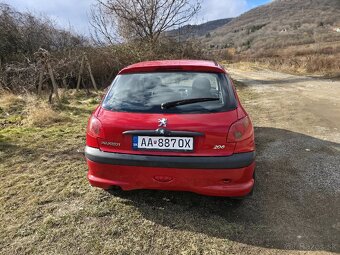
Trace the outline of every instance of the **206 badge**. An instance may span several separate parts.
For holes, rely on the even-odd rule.
[[[214,148],[214,150],[218,150],[225,149],[225,145],[215,145]]]

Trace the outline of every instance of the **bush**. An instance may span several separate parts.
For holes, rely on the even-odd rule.
[[[164,59],[179,59],[186,58],[203,59],[204,55],[201,45],[195,41],[179,42],[173,39],[164,37],[153,43],[137,40],[125,43],[108,46],[101,46],[89,45],[87,41],[81,37],[68,31],[55,28],[50,20],[35,17],[28,13],[20,13],[6,5],[0,4],[0,90],[10,91],[16,93],[27,93],[37,92],[41,76],[44,91],[52,91],[51,77],[47,68],[47,62],[52,66],[54,77],[58,87],[76,88],[83,56],[86,55],[89,61],[93,75],[99,89],[107,87],[112,81],[119,70],[126,66],[140,61]],[[82,76],[81,87],[87,89],[91,87],[92,82],[86,64]],[[5,30],[10,26],[10,31]]]
[[[203,50],[203,48],[198,41],[191,41],[181,42],[168,38],[164,38],[156,44],[150,44],[137,41],[123,44],[119,44],[111,46],[95,48],[89,48],[86,50],[90,60],[95,78],[101,88],[107,87],[112,81],[117,73],[124,67],[137,62],[154,60],[169,59],[203,59],[207,57]]]

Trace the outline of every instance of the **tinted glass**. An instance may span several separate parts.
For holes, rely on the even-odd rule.
[[[230,110],[230,102],[231,94],[227,87],[229,86],[224,74],[210,73],[186,72],[167,72],[161,73],[141,73],[120,75],[116,78],[103,102],[103,107],[108,110],[132,112],[163,113],[193,113],[216,112]],[[162,109],[160,104],[179,100],[194,99],[198,98],[219,98],[215,101],[201,102],[178,106],[167,109]]]

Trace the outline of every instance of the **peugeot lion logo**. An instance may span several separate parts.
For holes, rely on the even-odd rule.
[[[159,125],[157,126],[162,127],[166,127],[167,125],[167,119],[165,118],[160,119],[158,121]]]

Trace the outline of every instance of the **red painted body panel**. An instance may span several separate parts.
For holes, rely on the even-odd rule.
[[[253,175],[255,163],[247,167],[240,169],[228,169],[224,170],[218,169],[211,169],[207,170],[197,169],[190,169],[156,168],[142,167],[120,166],[95,163],[87,159],[89,168],[88,179],[91,185],[105,189],[108,189],[112,186],[119,186],[124,190],[147,189],[170,190],[187,191],[210,196],[216,196],[239,197],[247,195],[252,190],[254,183]]]

